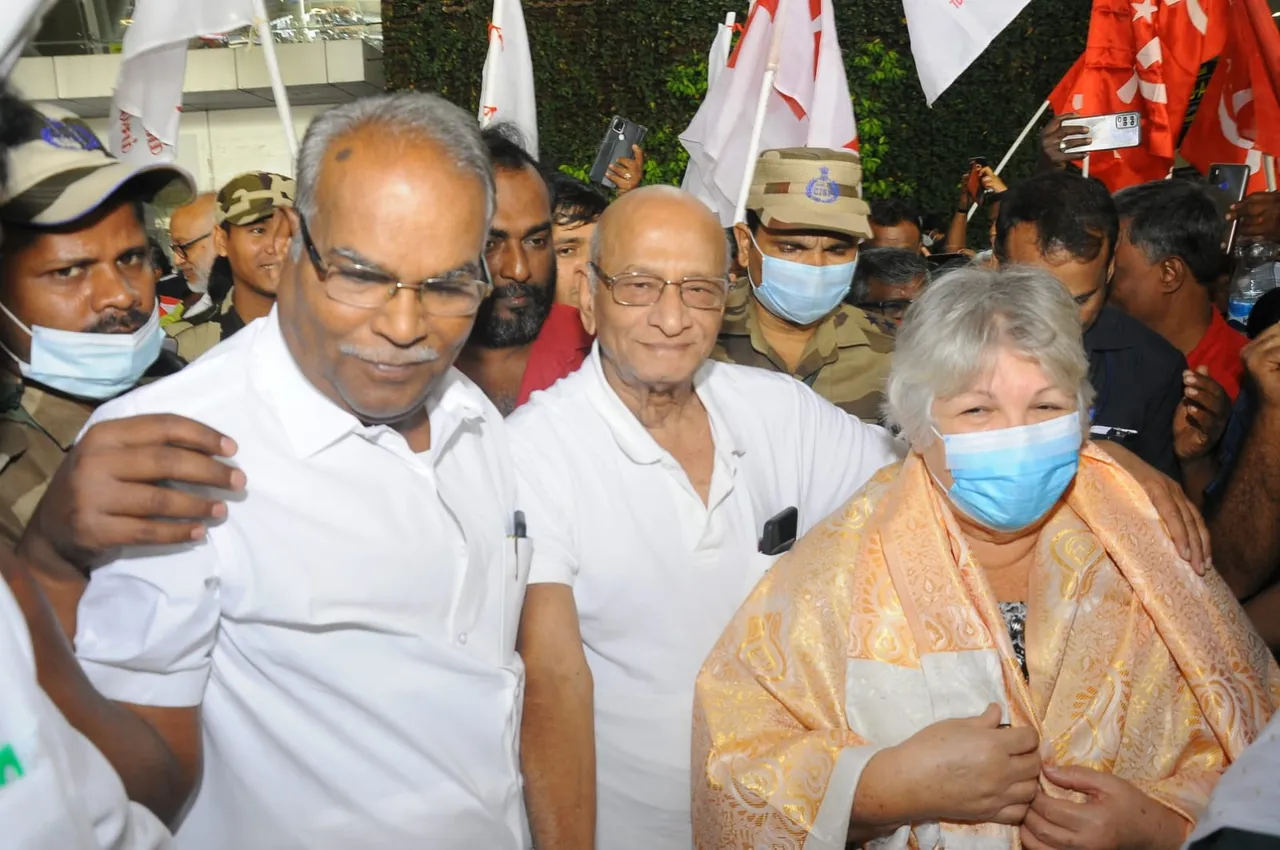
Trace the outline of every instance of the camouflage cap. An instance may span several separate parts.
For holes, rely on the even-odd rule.
[[[89,127],[75,114],[53,104],[34,104],[30,119],[19,128],[17,143],[9,148],[7,181],[0,191],[0,220],[15,224],[39,226],[54,226],[76,221],[96,209],[107,199],[127,184],[136,189],[138,200],[149,201],[166,189],[174,188],[173,201],[182,202],[194,195],[194,182],[186,172],[170,164],[136,166],[113,157]]]
[[[292,208],[296,191],[295,179],[269,172],[247,172],[231,179],[218,191],[215,218],[217,224],[227,223],[238,226],[251,224],[269,217],[279,208]]]
[[[747,209],[754,211],[766,227],[788,230],[808,229],[838,232],[857,238],[870,237],[869,206],[861,197],[861,173],[860,156],[855,151],[808,148],[790,148],[764,151],[757,162],[748,197]]]

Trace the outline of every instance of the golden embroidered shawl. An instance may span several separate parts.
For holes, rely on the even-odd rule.
[[[829,787],[839,786],[838,757],[850,749],[891,747],[939,719],[977,715],[991,702],[1002,703],[1012,724],[1037,728],[1046,762],[1084,766],[1121,776],[1194,823],[1222,771],[1254,738],[1280,702],[1280,671],[1234,598],[1216,575],[1198,578],[1178,556],[1152,506],[1138,484],[1101,452],[1086,445],[1075,484],[1041,532],[1029,583],[1025,637],[1030,686],[1017,663],[1002,615],[979,567],[968,552],[949,507],[918,455],[882,471],[840,511],[810,533],[758,584],[707,660],[697,682],[693,742],[693,822],[698,848],[843,848],[845,835],[823,834],[820,813]],[[1018,847],[1016,828],[998,825],[919,824],[875,843],[879,846]],[[851,806],[850,789],[832,806]]]

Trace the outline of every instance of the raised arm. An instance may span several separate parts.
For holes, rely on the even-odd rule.
[[[1257,412],[1231,475],[1210,521],[1215,551],[1215,566],[1237,598],[1246,599],[1274,583],[1280,570],[1280,326],[1274,326],[1250,343],[1242,353],[1248,373],[1256,390]]]

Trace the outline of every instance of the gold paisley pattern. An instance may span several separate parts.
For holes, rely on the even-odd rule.
[[[1029,588],[1026,644],[1029,681],[1021,675],[998,607],[948,508],[917,455],[882,471],[842,509],[800,541],[761,581],[713,650],[698,678],[694,722],[693,820],[698,848],[801,848],[818,815],[838,756],[844,748],[878,743],[874,730],[850,729],[845,701],[858,699],[846,680],[851,660],[919,673],[926,654],[997,651],[1012,723],[1038,729],[1044,758],[1058,764],[1087,766],[1123,777],[1192,822],[1199,815],[1223,769],[1251,742],[1280,703],[1280,670],[1219,577],[1197,578],[1177,555],[1147,496],[1133,479],[1092,446],[1085,446],[1078,475],[1066,500],[1042,530]],[[942,845],[948,835],[1003,837],[1017,847],[1016,830],[998,825],[940,824]]]

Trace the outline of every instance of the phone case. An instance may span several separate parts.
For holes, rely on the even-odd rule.
[[[1089,139],[1088,145],[1073,149],[1072,153],[1114,150],[1137,147],[1141,144],[1141,115],[1137,112],[1128,112],[1094,116],[1083,117],[1062,123],[1064,127],[1074,128],[1079,127],[1087,131]],[[1080,137],[1073,135],[1065,137],[1067,141]]]
[[[606,176],[609,166],[621,158],[632,156],[632,146],[641,144],[647,134],[647,128],[615,114],[609,124],[596,159],[589,175],[591,182],[603,185],[607,188],[616,188],[614,183]]]

